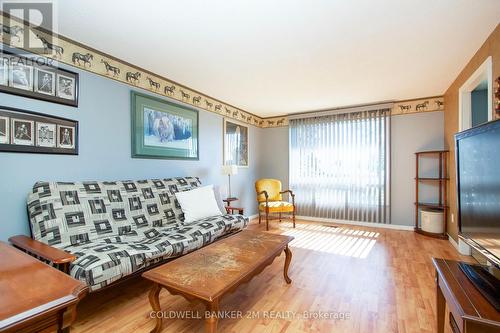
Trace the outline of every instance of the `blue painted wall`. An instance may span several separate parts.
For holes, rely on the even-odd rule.
[[[138,179],[161,177],[182,176],[199,176],[204,184],[219,184],[225,191],[228,177],[221,175],[222,155],[222,128],[223,120],[221,116],[201,110],[199,114],[199,133],[200,161],[135,159],[131,159],[130,98],[131,87],[87,72],[78,71],[80,75],[80,86],[79,107],[76,108],[0,93],[0,105],[13,107],[78,120],[80,129],[79,156],[70,156],[12,153],[0,153],[0,241],[16,234],[29,234],[29,229],[26,210],[26,198],[34,183],[39,180],[58,181]],[[232,177],[232,192],[241,198],[237,206],[244,206],[246,215],[256,214],[254,182],[260,176],[259,141],[263,130],[250,126],[249,140],[250,148],[250,168],[239,168],[239,174]],[[74,68],[65,67],[75,72]]]

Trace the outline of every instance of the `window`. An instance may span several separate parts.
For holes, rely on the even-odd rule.
[[[389,210],[389,153],[390,113],[388,109],[366,111],[290,120],[290,188],[295,191],[298,215],[324,218],[383,223],[390,223]]]

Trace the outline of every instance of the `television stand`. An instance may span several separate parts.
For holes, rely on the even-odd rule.
[[[479,265],[468,264],[460,261],[459,266],[462,271],[469,279],[472,283],[487,300],[494,306],[497,311],[500,311],[500,281],[496,277],[489,273],[486,267]]]
[[[453,333],[485,333],[500,332],[500,313],[495,308],[479,291],[460,267],[461,262],[450,260],[433,258],[433,263],[436,270],[437,295],[436,299],[437,317],[437,333],[443,333],[445,330],[445,319],[446,313],[449,313],[449,325]]]

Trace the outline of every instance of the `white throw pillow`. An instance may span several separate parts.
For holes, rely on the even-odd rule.
[[[221,196],[220,187],[216,185],[214,185],[213,188],[216,201],[220,211],[222,215],[226,214],[227,213]]]
[[[184,223],[191,223],[201,219],[213,216],[218,216],[222,215],[215,198],[213,187],[212,185],[197,188],[187,191],[179,192],[175,194],[181,208],[184,214]]]

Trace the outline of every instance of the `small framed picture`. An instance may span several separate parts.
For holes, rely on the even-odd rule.
[[[8,85],[8,80],[9,64],[9,60],[6,58],[0,57],[0,85]]]
[[[224,118],[223,127],[223,165],[236,165],[239,167],[249,167],[249,127],[237,122]]]
[[[23,59],[17,58],[11,58],[9,69],[9,85],[12,87],[24,90],[31,91],[33,90],[33,67],[26,64]]]
[[[68,76],[57,73],[57,96],[61,98],[72,100],[75,100],[75,78],[73,77]]]
[[[8,117],[0,116],[0,144],[8,144],[10,141],[9,128],[10,126],[9,119]]]
[[[70,126],[68,126],[58,125],[58,147],[60,148],[71,149],[75,148],[75,128]]]
[[[56,129],[57,125],[49,123],[37,122],[36,125],[36,145],[40,147],[56,147],[56,141],[57,133]]]
[[[35,68],[34,85],[34,91],[43,94],[54,96],[55,94],[55,78],[56,74],[51,71],[39,68]]]
[[[34,121],[22,119],[13,118],[11,128],[12,126],[12,138],[11,142],[16,145],[20,145],[33,146],[34,144]]]

